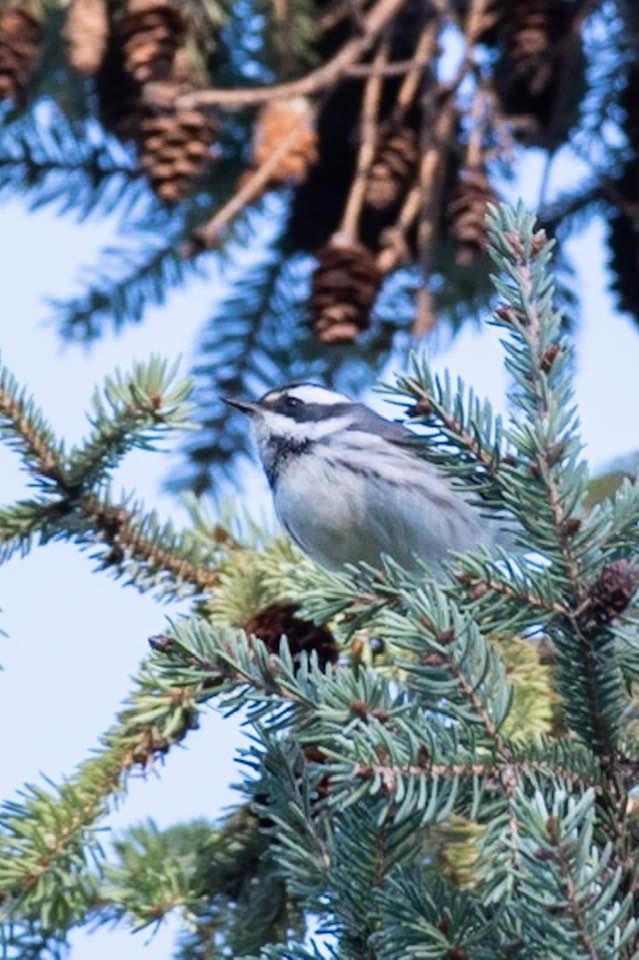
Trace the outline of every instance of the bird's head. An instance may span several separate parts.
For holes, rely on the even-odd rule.
[[[226,403],[248,415],[262,459],[267,467],[274,457],[285,451],[292,452],[306,448],[311,444],[336,432],[347,428],[352,424],[357,405],[344,395],[314,383],[293,383],[270,390],[258,400],[252,401],[224,398]]]

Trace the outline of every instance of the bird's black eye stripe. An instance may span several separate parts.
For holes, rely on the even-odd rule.
[[[288,409],[293,409],[299,407],[303,405],[302,399],[294,396],[288,395],[283,398],[283,402],[284,406]]]

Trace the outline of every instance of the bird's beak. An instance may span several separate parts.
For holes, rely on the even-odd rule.
[[[259,411],[259,406],[256,402],[247,401],[226,397],[221,397],[223,402],[247,414],[253,414]]]

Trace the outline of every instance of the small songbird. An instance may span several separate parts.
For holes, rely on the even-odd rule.
[[[308,555],[327,569],[340,569],[345,563],[364,561],[379,567],[382,554],[390,557],[407,569],[416,569],[420,562],[432,567],[440,566],[450,550],[462,551],[481,544],[489,546],[499,539],[499,525],[484,518],[438,469],[420,456],[418,438],[410,431],[341,394],[313,383],[295,383],[271,390],[256,402],[227,398],[225,402],[249,415],[262,463],[272,491],[277,516],[295,543]]]

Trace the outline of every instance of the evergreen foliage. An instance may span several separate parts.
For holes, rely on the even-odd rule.
[[[639,836],[636,823],[639,645],[636,611],[639,488],[627,480],[593,508],[572,396],[570,350],[557,309],[550,265],[552,243],[524,209],[490,207],[488,226],[499,301],[495,314],[512,380],[511,415],[502,422],[463,385],[435,379],[421,356],[390,390],[409,421],[420,426],[419,451],[482,502],[487,512],[512,523],[513,551],[452,556],[444,578],[425,568],[416,578],[388,559],[381,570],[360,565],[335,574],[321,570],[290,545],[235,520],[214,520],[194,500],[191,526],[180,534],[134,505],[111,502],[108,475],[131,447],[150,448],[166,431],[186,424],[188,387],[158,358],[111,378],[94,400],[87,442],[67,451],[35,406],[6,371],[0,379],[0,427],[33,479],[35,495],[0,510],[3,557],[58,536],[93,549],[100,565],[165,599],[191,594],[193,611],[153,638],[129,696],[95,752],[63,783],[29,784],[0,811],[0,904],[4,955],[9,958],[62,956],[69,931],[78,925],[116,923],[136,930],[157,925],[170,914],[180,919],[175,957],[310,960],[317,957],[476,960],[501,957],[629,960],[639,953],[636,877]],[[135,771],[148,768],[198,727],[210,703],[227,715],[240,714],[250,736],[241,757],[244,774],[237,808],[218,822],[196,821],[161,830],[150,821],[119,835],[109,851],[96,829]],[[266,628],[286,616],[290,627],[274,640]],[[339,660],[325,654],[329,644],[338,644]]]
[[[557,153],[576,159],[586,172],[566,192],[541,196],[539,217],[562,242],[596,212],[606,218],[611,289],[621,310],[639,318],[636,247],[639,137],[634,107],[639,89],[637,62],[639,18],[628,0],[358,0],[357,4],[330,0],[0,0],[0,192],[78,218],[111,215],[119,235],[82,273],[76,293],[52,304],[51,319],[63,338],[87,342],[144,318],[145,309],[187,283],[196,269],[232,261],[233,290],[204,323],[195,369],[201,396],[216,397],[229,385],[243,392],[298,375],[322,375],[328,383],[357,392],[370,385],[393,352],[404,353],[437,324],[453,332],[488,307],[493,296],[487,270],[485,212],[533,148],[547,152],[546,176]],[[214,471],[244,451],[242,432],[210,398],[201,408],[176,485],[201,491],[211,486]],[[565,301],[572,297],[567,270],[556,273]],[[271,237],[264,248],[265,222]]]

